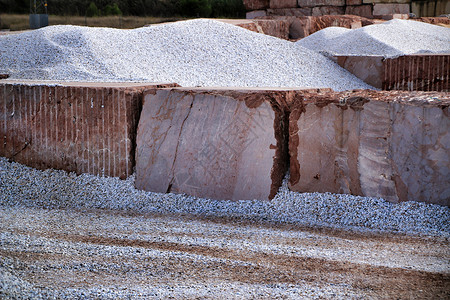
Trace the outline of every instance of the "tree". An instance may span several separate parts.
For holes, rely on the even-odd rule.
[[[94,2],[91,2],[86,11],[86,15],[87,17],[91,17],[98,16],[99,15],[99,11],[97,7]]]
[[[180,0],[179,3],[179,13],[182,15],[192,17],[208,17],[211,15],[211,11],[212,11],[210,2],[207,0]]]
[[[122,12],[118,6],[117,3],[114,3],[113,7],[112,8],[112,14],[115,15],[122,15]]]

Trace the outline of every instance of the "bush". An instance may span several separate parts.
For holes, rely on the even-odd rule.
[[[91,2],[86,11],[86,16],[89,17],[94,17],[99,15],[99,11],[97,7],[94,2]]]
[[[115,4],[112,7],[112,15],[122,15],[122,12],[118,6],[117,3],[113,3]]]
[[[211,5],[208,0],[180,0],[179,3],[179,11],[180,15],[184,16],[193,17],[208,17],[211,15],[211,11],[212,11]]]
[[[212,12],[211,16],[214,17],[226,17],[241,18],[245,18],[246,12],[246,10],[242,0],[212,0]]]
[[[114,15],[122,15],[122,13],[120,9],[117,4],[117,3],[112,4],[114,5],[107,4],[109,5],[106,5],[103,11],[103,15],[105,16]]]

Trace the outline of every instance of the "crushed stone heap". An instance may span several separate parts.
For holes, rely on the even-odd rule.
[[[356,55],[360,56],[369,55],[378,55],[386,57],[392,57],[411,54],[424,53],[450,53],[450,28],[425,23],[416,21],[393,19],[393,20],[380,24],[371,25],[356,29],[350,29],[335,27],[329,27],[321,30],[297,42],[296,45],[320,52],[322,52],[333,55]]]
[[[163,24],[129,30],[84,27],[63,25],[46,27],[38,30],[0,37],[0,73],[7,73],[14,79],[77,81],[125,81],[174,82],[185,87],[205,86],[244,87],[325,87],[340,90],[371,87],[322,55],[308,49],[298,46],[291,42],[260,34],[236,26],[213,20],[197,19],[193,20]]]

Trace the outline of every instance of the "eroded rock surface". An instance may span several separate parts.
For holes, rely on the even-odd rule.
[[[160,89],[154,94],[148,94],[145,98],[137,135],[136,178],[136,187],[147,191],[185,193],[196,196],[209,198],[238,200],[245,199],[270,199],[275,196],[287,168],[287,139],[284,135],[286,131],[285,126],[287,122],[282,106],[286,106],[286,99],[295,97],[295,91],[234,90],[208,89]]]
[[[290,117],[290,188],[295,191],[304,192],[328,192],[381,197],[392,202],[396,202],[413,200],[450,206],[450,188],[448,181],[450,174],[450,137],[449,133],[450,123],[449,110],[450,98],[448,93],[426,92],[388,92],[360,91],[358,92],[311,94],[305,96],[302,102],[292,103]]]
[[[41,83],[19,83],[12,81],[3,81],[0,85],[0,155],[29,166],[41,169],[53,168],[69,171],[126,178],[133,173],[136,129],[144,90],[170,86],[165,84],[140,84],[74,83],[53,85]]]

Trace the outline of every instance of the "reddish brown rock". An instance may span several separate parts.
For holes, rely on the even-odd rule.
[[[380,17],[384,20],[401,19],[405,19],[403,20],[409,19],[409,15],[407,14],[394,14],[390,15],[384,15]]]
[[[246,13],[246,19],[251,19],[263,17],[267,15],[267,14],[265,10],[256,10],[254,11],[250,11]]]
[[[450,68],[450,55],[440,54],[419,54],[396,57],[398,58],[384,59],[383,64],[384,69],[382,75],[383,89],[388,90],[426,91],[435,91],[450,92],[450,84],[449,80]]]
[[[450,72],[450,55],[440,54],[418,54],[416,55],[408,55],[386,59],[381,56],[336,56],[336,61],[339,65],[367,83],[377,88],[385,90],[422,91],[450,92],[450,84],[448,80],[448,75]]]
[[[295,40],[303,38],[309,35],[310,35],[311,29],[311,19],[309,18],[296,18],[291,24],[289,28],[289,38]]]
[[[281,9],[268,9],[267,11],[267,15],[270,16],[294,16],[298,17],[301,16],[311,16],[312,12],[312,8],[283,8]]]
[[[270,7],[271,9],[284,8],[296,8],[297,6],[297,0],[270,0]]]
[[[342,193],[366,196],[382,197],[392,202],[413,200],[450,206],[450,187],[448,183],[450,164],[448,153],[450,153],[450,137],[448,130],[450,123],[450,96],[446,93],[357,91],[353,92],[310,94],[304,94],[304,100],[291,104],[289,149],[290,155],[290,189],[300,192],[323,192]]]
[[[412,1],[410,0],[363,0],[363,3],[366,4],[385,3],[409,3]]]
[[[327,6],[345,6],[345,0],[298,0],[298,6],[301,7],[308,7]]]
[[[281,19],[272,19],[238,20],[222,20],[225,22],[230,23],[243,28],[256,32],[272,36],[283,39],[289,39],[289,27],[290,21],[285,18]]]
[[[414,20],[436,25],[450,25],[450,18],[444,17],[422,17],[420,18],[415,18]]]
[[[316,6],[318,7],[313,7],[312,12],[312,16],[316,16],[333,15],[342,15],[345,13],[345,9],[344,7],[334,6]]]
[[[372,10],[372,6],[370,5],[364,5],[352,6],[348,5],[350,6],[346,6],[345,10],[345,14],[348,15],[355,15],[364,17],[368,18],[372,18],[373,17]]]
[[[349,29],[361,27],[359,26],[368,19],[360,16],[347,15],[339,16],[334,16],[328,15],[326,16],[321,16],[313,17],[311,21],[311,25],[310,34],[311,34],[325,28],[332,26],[344,27]]]
[[[411,12],[418,16],[423,17],[433,17],[448,14],[450,13],[450,2],[447,0],[436,0],[434,1],[412,1],[411,4]]]
[[[281,19],[277,20],[255,20],[255,23],[257,27],[261,29],[264,34],[272,36],[283,39],[289,39],[289,27],[290,21],[287,19]]]
[[[383,3],[378,3],[373,5],[373,15],[375,16],[379,16],[397,14],[408,14],[410,13],[410,9],[409,4],[403,4]]]
[[[347,6],[352,5],[360,5],[362,4],[362,0],[346,0],[346,4]]]
[[[266,9],[270,7],[270,0],[244,0],[243,2],[245,7],[247,10],[248,11],[259,10]]]
[[[75,83],[63,85],[23,84],[6,80],[0,83],[0,134],[2,141],[0,148],[0,155],[23,164],[41,169],[53,168],[80,173],[88,173],[99,175],[117,176],[123,178],[131,175],[134,164],[134,147],[137,123],[139,116],[143,89],[155,89],[158,85],[126,84],[109,84]],[[166,87],[171,85],[160,85]]]
[[[328,15],[324,16],[319,16],[299,17],[295,19],[290,20],[290,27],[289,31],[290,39],[297,39],[305,37],[313,33],[328,27],[333,26],[343,27],[351,29],[359,28],[365,24],[369,24],[374,22],[366,18],[358,16],[350,15]]]
[[[384,64],[384,56],[336,56],[336,61],[339,65],[347,70],[365,82],[376,88],[381,89],[383,86]]]
[[[200,197],[237,200],[246,199],[258,199],[265,200],[273,198],[279,187],[287,167],[286,118],[283,107],[287,100],[296,96],[295,91],[281,91],[209,89],[189,89],[180,88],[159,90],[154,94],[146,95],[137,135],[136,170],[136,187],[148,191],[184,193]]]

